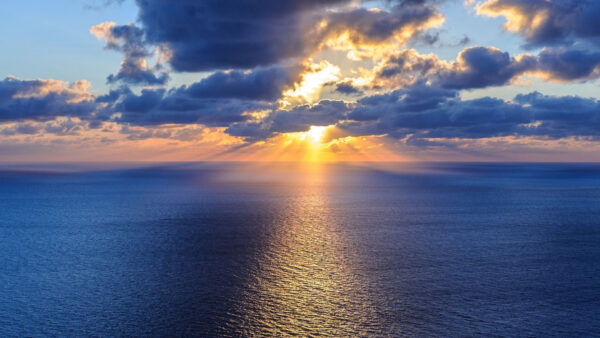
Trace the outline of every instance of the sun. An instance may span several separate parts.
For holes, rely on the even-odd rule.
[[[317,144],[320,143],[323,138],[324,135],[327,128],[327,126],[311,126],[309,130],[305,133],[306,137],[306,139],[313,143]]]

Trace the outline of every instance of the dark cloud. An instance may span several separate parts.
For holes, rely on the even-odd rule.
[[[155,74],[160,70],[161,66],[148,67],[146,58],[154,54],[149,52],[144,40],[144,32],[139,28],[132,24],[124,25],[117,25],[113,23],[107,22],[92,27],[90,32],[99,38],[104,38],[106,41],[106,49],[118,51],[123,53],[124,57],[119,70],[117,74],[112,74],[107,77],[107,83],[114,83],[119,81],[130,84],[163,85],[168,81],[169,77],[166,72],[162,72],[158,75]]]
[[[96,98],[96,102],[101,103],[113,103],[118,100],[121,96],[125,95],[130,94],[132,93],[129,87],[125,86],[122,86],[117,89],[114,89],[110,90],[108,94],[103,95],[99,96]]]
[[[16,125],[6,128],[0,129],[0,134],[7,136],[20,135],[18,134],[27,135],[33,135],[38,133],[43,129],[40,125],[32,123],[20,123]]]
[[[86,92],[84,84],[67,84],[51,80],[22,81],[12,78],[0,82],[0,121],[19,123],[0,130],[3,135],[33,135],[41,132],[59,135],[73,135],[93,124],[108,120],[128,126],[148,127],[172,124],[199,124],[207,126],[226,127],[227,134],[243,137],[252,142],[283,133],[307,131],[313,125],[336,125],[337,134],[346,136],[383,135],[400,139],[413,146],[429,147],[443,145],[443,140],[462,139],[477,139],[506,136],[557,139],[572,137],[600,140],[600,102],[595,99],[572,96],[546,96],[536,92],[525,95],[518,95],[511,101],[488,97],[462,101],[455,89],[432,85],[421,82],[392,92],[363,98],[354,103],[326,100],[314,105],[302,105],[289,110],[276,110],[273,102],[229,97],[197,96],[187,87],[167,91],[163,89],[144,89],[137,95],[126,88],[95,98]],[[123,129],[130,139],[141,139],[153,137],[169,138],[174,136],[167,131],[138,129]],[[257,111],[270,112],[266,117],[258,119],[248,113]]]
[[[495,48],[485,47],[472,47],[466,49],[460,53],[457,62],[457,66],[450,69],[442,69],[437,75],[439,83],[446,88],[460,89],[481,88],[492,86],[504,85],[514,77],[536,68],[536,58],[529,56],[524,56],[518,59],[511,57],[507,52],[503,52]]]
[[[581,50],[545,49],[537,56],[526,54],[513,57],[507,53],[492,47],[470,47],[460,52],[456,61],[451,63],[442,62],[434,55],[425,55],[419,54],[414,50],[404,50],[389,57],[376,71],[375,87],[380,86],[396,87],[415,84],[417,82],[430,81],[433,85],[451,89],[470,89],[506,85],[511,81],[525,74],[540,75],[548,80],[561,81],[581,81],[596,79],[600,76],[600,53]]]
[[[206,0],[202,1],[190,0],[173,1],[169,0],[136,0],[139,7],[139,18],[149,42],[155,44],[166,44],[172,52],[171,64],[174,69],[180,71],[200,71],[233,68],[249,68],[274,64],[282,60],[304,54],[307,42],[304,38],[304,27],[299,14],[310,10],[349,2],[345,0],[314,0],[292,1],[270,0],[246,0],[236,1]]]
[[[444,67],[444,66],[436,56],[432,55],[425,55],[419,54],[415,49],[407,49],[391,55],[375,70],[376,81],[375,86],[384,86],[386,82],[392,86],[396,85],[400,86],[413,83],[414,82],[429,77],[436,72]],[[383,84],[376,84],[381,81]]]
[[[380,10],[375,11],[364,8],[357,8],[349,10],[328,13],[321,19],[328,23],[321,30],[323,37],[319,38],[324,41],[328,37],[339,36],[343,33],[347,33],[350,41],[356,45],[365,45],[381,43],[393,37],[399,33],[407,34],[410,38],[417,35],[427,26],[430,21],[442,18],[435,7],[430,6],[402,5],[392,7],[389,11]],[[430,39],[436,40],[436,38],[430,36]]]
[[[544,95],[538,92],[534,92],[529,94],[516,96],[514,100],[517,104],[526,105],[533,113],[533,120],[538,123],[535,127],[527,128],[520,132],[545,136],[553,138],[576,137],[590,137],[596,139],[600,138],[600,101],[590,98],[585,98],[574,96],[563,96],[561,97]]]
[[[574,137],[596,139],[600,138],[600,104],[599,100],[568,96],[560,97],[543,95],[536,92],[525,95],[519,95],[511,101],[488,97],[462,101],[455,90],[420,84],[389,93],[367,97],[351,105],[340,101],[323,101],[313,106],[300,106],[288,111],[275,111],[263,120],[234,123],[225,131],[231,135],[245,137],[251,142],[281,133],[306,131],[313,125],[336,125],[338,135],[350,136],[386,135],[400,139],[413,146],[431,147],[445,145],[443,140],[462,139],[479,139],[510,136],[519,137],[541,137],[551,139]]]
[[[94,102],[92,96],[86,91],[87,87],[87,83],[83,82],[78,82],[68,85],[63,82],[52,80],[19,80],[15,78],[6,78],[0,82],[0,121],[12,121],[35,120],[42,121],[51,120],[58,116],[68,116],[85,118],[91,115],[95,110],[97,106]]]
[[[226,72],[217,72],[199,82],[195,83],[183,90],[191,97],[200,98],[229,98],[270,101],[274,101],[280,98],[283,91],[295,82],[299,80],[301,67],[272,67],[268,68],[258,68],[251,71],[241,71],[237,70]]]
[[[511,102],[489,97],[470,100],[462,100],[447,90],[420,85],[413,88],[396,91],[388,94],[374,96],[358,101],[357,105],[347,115],[347,120],[340,123],[339,127],[352,135],[378,135],[385,134],[400,138],[408,137],[425,139],[432,138],[457,138],[472,139],[507,136],[538,136],[550,138],[581,137],[597,138],[600,134],[600,101],[571,96],[559,97],[545,96],[536,92],[526,95],[519,95]]]
[[[504,16],[508,20],[504,28],[520,33],[525,39],[528,46],[546,46],[558,44],[572,44],[581,39],[586,39],[598,44],[600,35],[600,22],[598,18],[600,14],[600,1],[594,0],[488,0],[478,8],[479,13],[492,16]]]
[[[172,1],[168,0],[137,0],[140,20],[148,43],[156,45],[166,45],[171,53],[170,64],[176,71],[205,71],[221,69],[245,69],[276,64],[288,59],[302,59],[322,46],[326,40],[346,32],[353,43],[378,43],[391,38],[402,29],[417,33],[432,19],[441,17],[432,6],[418,5],[398,5],[389,10],[375,11],[353,7],[344,10],[324,11],[327,7],[352,4],[352,0],[308,0],[298,1],[266,0],[238,0],[234,1],[208,0],[201,1],[189,0]]]
[[[543,50],[538,57],[538,70],[547,73],[551,79],[565,81],[595,79],[600,76],[600,53],[596,52],[590,52],[579,50]]]
[[[191,123],[203,124],[210,126],[227,126],[232,123],[248,120],[247,113],[272,109],[275,101],[281,97],[281,93],[299,79],[302,67],[273,67],[263,68],[259,67],[251,71],[241,71],[237,70],[213,73],[204,79],[189,86],[184,86],[170,90],[162,89],[145,89],[138,95],[132,92],[126,87],[122,87],[98,98],[96,101],[110,103],[99,116],[109,119],[116,113],[121,115],[116,121],[139,125],[182,124]]]
[[[459,67],[443,70],[437,74],[437,80],[440,85],[447,88],[462,89],[481,88],[508,84],[513,79],[527,73],[541,72],[548,80],[565,81],[579,81],[598,78],[600,74],[598,70],[600,63],[600,53],[591,52],[582,50],[562,50],[545,49],[537,56],[526,54],[511,58],[508,53],[490,47],[472,47],[461,52],[457,61]]]
[[[324,100],[315,105],[311,106],[307,105],[297,107],[289,111],[276,111],[270,115],[266,122],[269,123],[272,131],[281,133],[307,131],[312,125],[325,126],[335,124],[338,120],[342,119],[348,109],[348,104],[340,101],[334,101]]]
[[[269,126],[263,122],[251,121],[249,122],[244,122],[234,123],[226,129],[226,133],[232,136],[241,137],[245,138],[249,142],[267,139],[275,135],[275,132],[271,130]]]
[[[118,114],[113,120],[120,123],[126,123],[134,125],[188,124],[200,124],[208,126],[227,126],[232,123],[248,120],[246,113],[268,109],[272,107],[272,103],[257,101],[233,99],[211,98],[198,98],[191,96],[187,90],[177,90],[167,91],[163,89],[143,89],[140,95],[132,94],[125,95],[117,102],[107,108],[111,116]]]
[[[335,84],[335,91],[339,93],[347,95],[351,95],[362,94],[362,91],[350,83],[342,82],[343,83],[339,83]]]
[[[359,121],[365,121],[378,119],[384,111],[405,112],[420,112],[435,109],[446,103],[451,102],[457,99],[458,95],[457,91],[423,85],[416,85],[408,88],[384,94],[367,97],[359,100],[353,111],[348,114],[348,119]],[[379,113],[369,108],[374,106],[378,107],[383,110]]]
[[[248,138],[252,140],[266,138],[270,137],[277,133],[281,133],[300,132],[309,130],[312,125],[323,126],[332,125],[343,119],[350,107],[349,104],[339,101],[334,101],[324,100],[315,105],[305,105],[296,107],[290,111],[280,110],[274,111],[266,118],[259,122],[255,121],[251,121],[240,123],[236,123],[229,127],[226,131],[229,135],[244,137]]]
[[[535,70],[537,66],[537,59],[532,56],[523,56],[517,59],[507,53],[491,47],[471,47],[460,52],[457,59],[454,63],[448,64],[443,62],[433,55],[421,55],[413,50],[406,50],[390,57],[378,71],[378,78],[405,81],[400,84],[409,84],[417,81],[430,80],[439,86],[451,89],[466,89],[481,88],[492,86],[505,85],[512,79],[526,72]]]
[[[124,86],[97,97],[87,92],[87,82],[77,82],[70,85],[57,80],[40,80],[24,81],[13,78],[8,78],[0,82],[0,121],[4,122],[33,120],[38,121],[49,121],[59,117],[76,117],[88,122],[88,128],[99,128],[104,120],[137,125],[186,124],[201,124],[209,126],[228,126],[233,123],[247,121],[249,112],[272,110],[274,104],[272,99],[278,96],[284,83],[279,72],[288,74],[285,70],[267,69],[249,73],[218,73],[194,85],[170,90],[162,89],[143,89],[139,95]],[[68,120],[49,126],[47,131],[56,134],[65,134],[73,128]]]

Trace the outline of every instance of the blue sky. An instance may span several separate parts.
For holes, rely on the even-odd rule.
[[[22,79],[45,78],[61,79],[67,81],[75,81],[87,78],[93,85],[93,89],[102,92],[107,90],[105,83],[106,76],[114,70],[115,64],[119,64],[121,57],[115,53],[102,51],[102,44],[89,33],[90,26],[109,20],[125,23],[136,21],[137,9],[133,2],[125,2],[119,5],[98,6],[91,10],[88,5],[95,5],[93,1],[65,0],[45,1],[39,0],[9,1],[0,2],[0,12],[5,13],[0,24],[0,30],[5,33],[0,35],[0,42],[4,47],[0,57],[0,72],[4,75],[14,75]]]

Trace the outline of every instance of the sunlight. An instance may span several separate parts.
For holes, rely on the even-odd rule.
[[[220,160],[253,161],[263,161],[306,162],[312,165],[316,162],[363,161],[369,162],[376,161],[406,161],[411,159],[404,154],[398,153],[393,144],[388,143],[387,138],[380,136],[349,136],[334,125],[322,126],[314,125],[302,132],[296,132],[282,133],[275,136],[248,146],[239,148],[234,151],[225,153],[216,159]]]
[[[314,64],[309,60],[306,65],[308,69],[302,76],[302,80],[294,86],[294,88],[286,91],[282,94],[282,98],[279,102],[282,108],[291,106],[295,104],[312,103],[319,99],[320,92],[323,86],[327,83],[338,80],[341,75],[340,68],[324,60]]]
[[[329,127],[325,126],[311,126],[309,130],[308,132],[307,130],[305,137],[311,142],[316,144],[321,143],[321,139],[322,140],[326,130]]]

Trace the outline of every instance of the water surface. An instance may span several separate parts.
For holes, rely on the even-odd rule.
[[[600,164],[393,164],[374,166],[355,164],[302,165],[279,164],[199,163],[127,167],[118,169],[119,165],[93,166],[3,166],[0,172],[0,335],[195,335],[202,336],[320,334],[339,336],[523,335],[547,336],[600,335]]]

